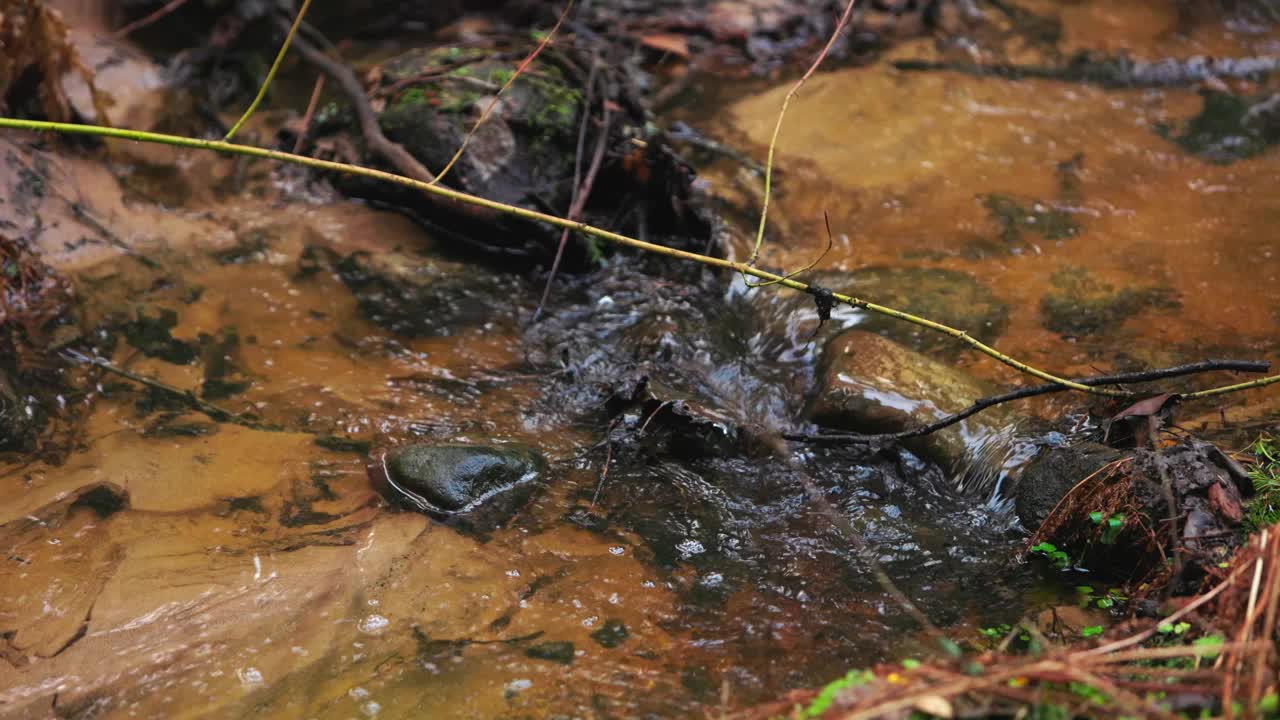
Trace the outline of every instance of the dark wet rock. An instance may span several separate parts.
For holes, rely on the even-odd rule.
[[[988,393],[980,383],[962,370],[924,355],[877,334],[851,329],[832,339],[823,350],[815,391],[809,409],[809,418],[820,426],[863,433],[893,433],[916,428],[963,409]],[[970,446],[976,436],[992,434],[1001,413],[981,413],[953,426],[908,442],[909,446],[947,467],[958,470],[969,461]]]
[[[1069,490],[1072,496],[1039,527],[1039,537],[1069,551],[1084,568],[1137,581],[1168,570],[1167,557],[1179,556],[1180,574],[1170,580],[1174,593],[1188,594],[1200,587],[1210,567],[1227,558],[1243,539],[1240,503],[1254,491],[1244,468],[1211,443],[1187,438],[1177,444],[1156,449],[1143,448],[1121,453],[1094,444],[1052,449],[1030,466],[1020,485],[1018,512],[1032,522],[1048,513]],[[1114,472],[1088,477],[1112,460],[1130,458]],[[1168,518],[1177,519],[1177,547],[1170,547]],[[1119,519],[1117,527],[1109,526],[1107,519]]]
[[[625,416],[628,429],[637,430],[642,427],[665,428],[669,433],[650,435],[664,441],[666,450],[676,455],[692,457],[708,454],[728,454],[737,450],[742,436],[734,416],[706,405],[707,399],[694,393],[680,390],[661,381],[641,376],[629,391],[625,390],[612,398],[614,405],[624,405],[632,411]]]
[[[526,649],[525,654],[530,658],[546,660],[566,665],[572,664],[575,654],[575,645],[569,641],[551,641],[533,645]]]
[[[629,632],[623,622],[615,618],[611,618],[606,620],[602,626],[591,633],[590,637],[603,647],[610,649],[615,648],[624,643],[629,636]]]
[[[932,268],[871,266],[851,271],[822,271],[806,275],[806,280],[821,287],[908,312],[960,329],[985,342],[993,341],[1003,333],[1008,320],[1009,307],[972,275],[958,271]],[[773,335],[785,338],[795,347],[806,346],[813,336],[818,317],[811,296],[767,288],[751,292],[751,301]],[[823,331],[830,333],[853,327],[879,333],[921,352],[957,354],[963,346],[936,332],[886,317],[846,306],[837,306]]]
[[[1013,493],[1016,511],[1024,527],[1032,531],[1036,530],[1067,492],[1079,482],[1106,465],[1126,456],[1119,451],[1098,443],[1083,442],[1075,444],[1047,448],[1023,470],[1018,479]]]
[[[519,445],[484,446],[441,444],[403,447],[378,454],[369,468],[370,477],[376,488],[391,502],[420,511],[464,529],[484,532],[504,524],[528,502],[534,492],[547,477],[547,462],[535,450]]]
[[[511,315],[514,301],[520,297],[521,285],[517,278],[499,276],[480,267],[455,265],[425,258],[395,253],[375,255],[358,251],[340,261],[336,268],[338,275],[356,297],[361,312],[371,321],[398,334],[410,337],[449,335],[465,327],[487,323]]]
[[[654,445],[695,455],[725,451],[760,428],[777,428],[789,424],[799,406],[809,370],[800,363],[777,356],[775,346],[757,344],[758,329],[752,316],[726,304],[719,284],[701,277],[686,285],[643,273],[618,262],[585,278],[569,301],[531,328],[527,336],[532,365],[556,371],[546,400],[532,409],[555,423],[554,414],[594,414],[603,407],[612,416],[625,418],[625,426],[637,432],[642,426]]]
[[[1052,289],[1045,294],[1040,303],[1042,322],[1047,329],[1071,337],[1082,337],[1113,328],[1145,310],[1174,310],[1182,307],[1175,291],[1165,287],[1152,287],[1142,288],[1126,287],[1119,289],[1095,277],[1086,268],[1067,267],[1053,273],[1050,279]]]
[[[1177,135],[1168,127],[1156,128],[1160,133],[1172,140],[1185,151],[1214,163],[1227,164],[1259,155],[1280,141],[1280,94],[1258,97],[1251,97],[1206,90],[1203,94],[1203,105],[1199,114],[1187,121]]]

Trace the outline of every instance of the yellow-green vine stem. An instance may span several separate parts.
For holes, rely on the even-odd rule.
[[[255,111],[265,96],[277,73],[299,27],[311,3],[311,0],[304,0],[266,77],[252,103],[224,137],[224,142],[229,142]]]
[[[281,151],[225,142],[119,128],[0,117],[0,128],[55,132],[130,140],[261,158],[391,182],[460,203],[476,206],[578,232],[616,244],[746,274],[803,292],[811,292],[808,284],[740,263],[646,242],[584,223],[498,202],[380,170],[313,158]],[[833,292],[830,296],[837,302],[914,324],[952,337],[1018,371],[1067,388],[1087,393],[1120,397],[1131,396],[1127,391],[1089,386],[1056,376],[1015,359],[974,338],[964,331],[918,316],[847,295]],[[1203,397],[1280,382],[1280,374],[1247,383],[1202,391],[1184,397]]]

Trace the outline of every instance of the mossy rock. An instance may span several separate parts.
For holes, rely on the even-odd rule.
[[[509,204],[559,208],[568,206],[576,141],[584,97],[554,64],[536,61],[515,79],[494,104],[494,96],[515,75],[511,62],[484,58],[472,51],[455,48],[419,49],[395,57],[381,65],[382,87],[390,93],[378,119],[386,137],[402,145],[433,172],[440,172],[449,162],[483,113],[492,105],[492,112],[467,142],[467,149],[445,179],[477,195]]]
[[[337,274],[355,296],[361,313],[373,323],[405,337],[445,336],[454,334],[462,329],[493,321],[511,313],[512,299],[519,296],[519,280],[497,275],[477,266],[463,267],[406,254],[388,253],[376,256],[363,252],[357,252],[341,260],[336,266]]]
[[[1146,310],[1173,310],[1182,307],[1172,288],[1158,287],[1139,288],[1127,287],[1119,289],[1097,278],[1086,269],[1077,267],[1068,267],[1057,271],[1050,277],[1051,290],[1044,295],[1040,304],[1043,327],[1068,337],[1081,337],[1095,334],[1116,326]]]

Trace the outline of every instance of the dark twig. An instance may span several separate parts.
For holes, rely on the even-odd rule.
[[[111,36],[115,39],[123,38],[140,29],[156,22],[184,5],[189,0],[172,0],[170,2],[148,15],[126,25],[115,31]]]
[[[369,149],[391,164],[400,173],[421,182],[431,183],[435,181],[435,176],[407,151],[401,146],[387,139],[383,133],[360,80],[346,64],[335,61],[302,37],[294,37],[293,47],[311,64],[325,73],[339,85],[356,113],[362,134]],[[277,18],[277,24],[287,32],[291,25],[284,18]]]
[[[1053,384],[1043,384],[980,399],[967,408],[921,427],[894,433],[868,434],[844,433],[812,434],[785,434],[784,439],[805,442],[875,442],[907,439],[927,435],[955,424],[988,408],[1011,401],[1065,391],[1064,386]],[[1147,382],[1188,375],[1214,371],[1267,372],[1270,367],[1270,362],[1234,360],[1210,360],[1148,371],[1086,377],[1075,382],[1089,386],[1116,385]]]
[[[576,221],[581,214],[589,197],[603,160],[608,143],[611,120],[611,114],[608,101],[603,103],[604,107],[600,133],[589,169],[567,215],[567,220]],[[535,322],[548,299],[554,278],[562,258],[571,231],[566,227],[562,232],[550,272],[541,298],[533,317]]]
[[[292,150],[293,154],[299,154],[304,147],[306,138],[311,126],[318,103],[320,97],[323,91],[325,80],[325,75],[318,75],[302,121],[301,127],[299,131]]]

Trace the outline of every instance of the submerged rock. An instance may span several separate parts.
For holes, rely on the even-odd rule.
[[[1156,127],[1160,133],[1174,142],[1185,151],[1211,162],[1223,165],[1260,155],[1280,141],[1280,94],[1252,98],[1208,90],[1203,95],[1203,106],[1200,113],[1186,122],[1181,134],[1174,136],[1168,127]]]
[[[1158,287],[1117,289],[1110,284],[1098,279],[1084,268],[1067,267],[1055,272],[1050,278],[1052,289],[1041,299],[1040,310],[1044,327],[1065,336],[1080,337],[1096,333],[1121,323],[1146,309],[1176,309],[1182,307],[1172,288]]]
[[[382,495],[392,502],[427,514],[465,529],[484,532],[502,525],[524,506],[547,474],[547,462],[533,449],[517,445],[490,446],[441,444],[412,446],[381,452],[369,467],[370,479]]]
[[[397,253],[385,253],[376,257],[366,252],[355,252],[336,265],[338,275],[355,296],[362,314],[374,323],[398,334],[410,337],[449,335],[461,328],[489,322],[511,310],[511,298],[518,296],[519,279],[499,276],[477,266],[458,266],[433,259]]]
[[[864,433],[892,433],[916,428],[963,409],[987,394],[980,383],[963,371],[923,355],[875,333],[853,330],[837,336],[824,349],[817,381],[817,387],[809,408],[809,418],[819,425]],[[993,419],[985,414],[979,414],[950,427],[908,442],[913,448],[946,467],[959,470],[970,458],[970,447],[980,443],[981,437],[997,432]]]

